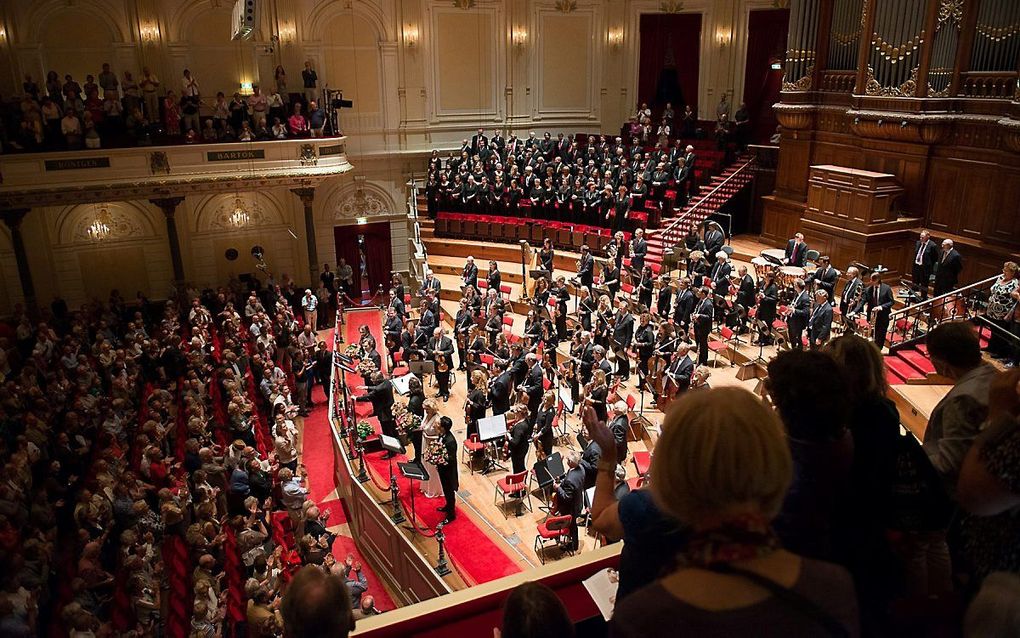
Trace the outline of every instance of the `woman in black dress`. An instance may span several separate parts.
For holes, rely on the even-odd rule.
[[[483,371],[477,369],[470,374],[470,378],[471,388],[467,396],[465,407],[465,413],[468,437],[478,433],[478,420],[486,416],[487,406],[487,378]]]
[[[758,307],[756,318],[763,323],[759,335],[759,342],[769,346],[773,342],[770,333],[772,322],[777,318],[778,288],[775,282],[775,273],[770,271],[765,274],[757,297]]]
[[[554,439],[553,422],[555,415],[556,394],[550,389],[543,396],[542,402],[537,412],[534,430],[533,439],[539,443],[546,457],[552,454]]]
[[[408,386],[409,390],[409,398],[407,406],[409,412],[418,416],[424,423],[424,409],[423,405],[425,398],[425,394],[420,380],[416,377],[412,377],[409,382]],[[417,462],[421,459],[422,441],[422,434],[420,427],[409,432],[408,435],[414,450],[414,457],[411,462]]]

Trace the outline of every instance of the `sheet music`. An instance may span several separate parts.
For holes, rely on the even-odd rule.
[[[559,401],[563,404],[565,412],[573,412],[574,404],[571,394],[571,389],[567,386],[561,386],[559,389]]]
[[[618,589],[618,574],[616,570],[606,568],[594,574],[590,577],[582,581],[584,586],[607,622],[611,620]]]
[[[402,396],[407,396],[409,393],[409,386],[411,378],[416,376],[410,373],[401,376],[392,378],[391,383],[398,394]]]
[[[478,420],[479,439],[483,442],[487,442],[507,435],[506,419],[504,414],[494,416],[482,418]]]

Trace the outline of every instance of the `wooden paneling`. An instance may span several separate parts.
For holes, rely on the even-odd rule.
[[[807,185],[807,171],[811,162],[812,144],[811,140],[788,139],[784,136],[780,146],[776,185],[776,193],[790,199],[797,199],[802,201],[806,199]]]
[[[1016,191],[1018,187],[996,180],[999,171],[987,164],[949,160],[934,160],[932,166],[928,202],[929,223],[933,229],[980,240],[986,227],[999,225],[996,237],[1008,241],[1016,241],[1016,199],[1012,201],[1012,215],[996,206],[999,200],[998,194],[1004,189]],[[1004,214],[1010,220],[992,221],[988,218]]]
[[[1020,169],[1013,168],[1002,168],[995,181],[996,186],[993,190],[996,199],[992,202],[993,209],[985,217],[984,228],[986,237],[991,240],[1005,242],[1015,245],[1020,237]]]

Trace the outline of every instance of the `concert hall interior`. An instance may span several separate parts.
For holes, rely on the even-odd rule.
[[[915,636],[1020,636],[1020,144],[1020,1],[1009,0],[5,0],[0,7],[0,634],[6,636],[333,637]]]

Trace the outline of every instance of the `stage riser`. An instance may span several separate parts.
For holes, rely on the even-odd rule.
[[[444,238],[425,239],[424,242],[429,254],[466,258],[470,255],[475,257],[476,263],[493,259],[500,262],[509,262],[516,263],[519,270],[521,261],[521,250],[519,244],[503,244],[492,242],[482,242],[474,241],[470,243],[458,241],[450,241]],[[554,268],[575,272],[580,254],[557,250],[554,260]]]

